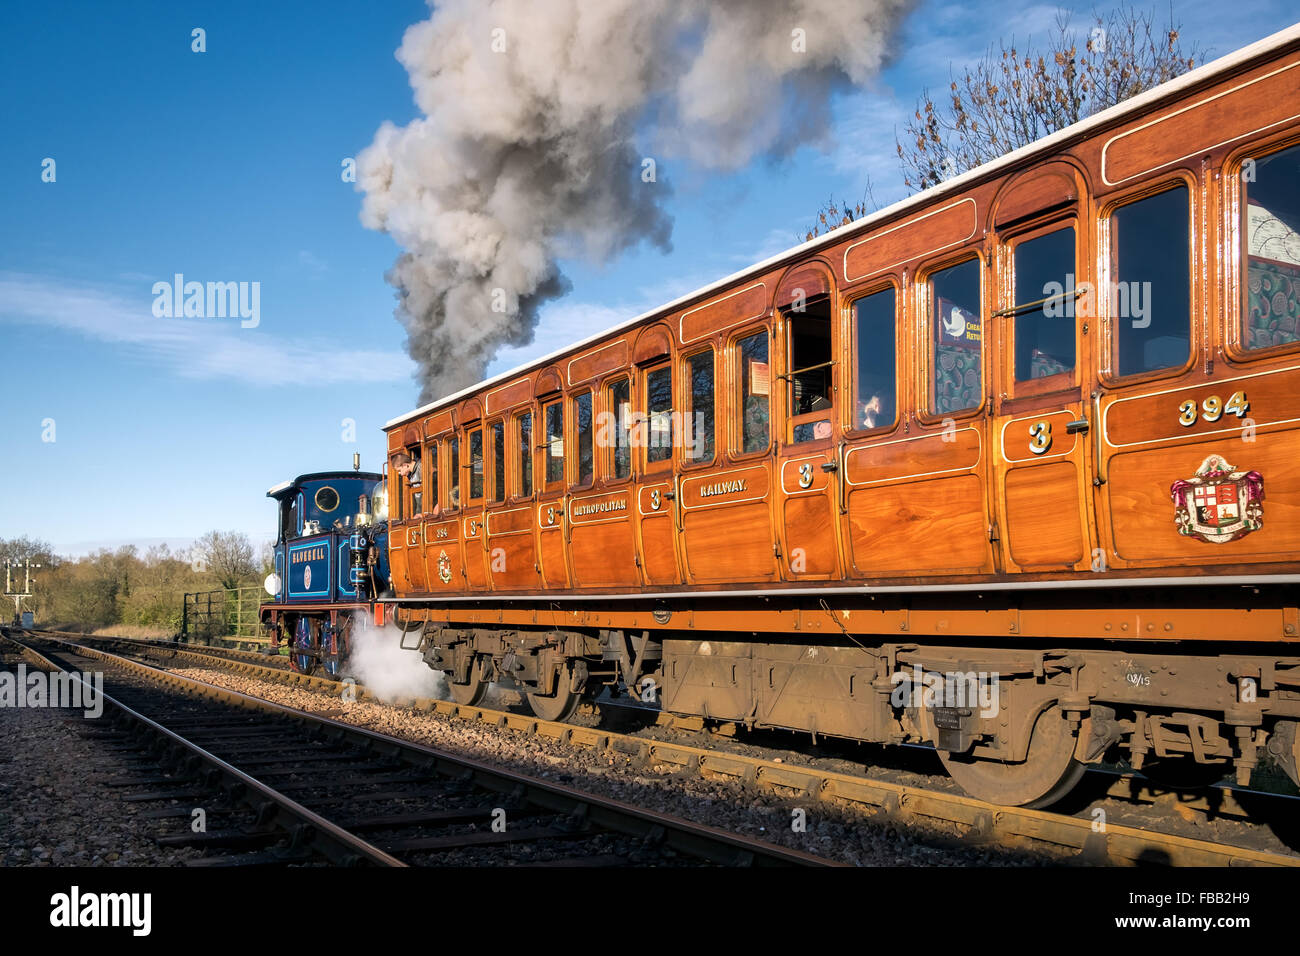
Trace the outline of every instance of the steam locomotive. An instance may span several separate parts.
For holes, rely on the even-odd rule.
[[[274,550],[274,570],[264,584],[271,599],[260,607],[261,624],[270,632],[273,651],[288,641],[290,666],[297,672],[311,674],[319,668],[331,677],[339,677],[346,663],[357,627],[385,624],[387,607],[378,600],[389,588],[387,544],[387,493],[383,475],[355,470],[306,474],[272,487],[267,493],[279,506],[278,534]]]

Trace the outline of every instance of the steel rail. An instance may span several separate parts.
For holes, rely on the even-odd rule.
[[[372,864],[381,866],[402,867],[406,864],[377,847],[335,824],[188,739],[118,700],[106,692],[101,692],[100,697],[119,713],[156,736],[185,751],[222,775],[228,783],[227,792],[258,812],[268,804],[276,809],[269,821],[285,831],[291,840],[291,845],[315,844],[329,860],[340,865]],[[5,632],[0,632],[29,659],[41,666],[68,674],[86,687],[90,686],[82,675]]]
[[[1300,866],[1300,857],[1263,851],[1116,824],[1095,832],[1092,821],[1044,811],[993,805],[967,796],[817,768],[797,767],[768,759],[715,751],[673,742],[654,741],[612,731],[582,727],[498,709],[425,698],[404,700],[415,710],[539,735],[573,746],[616,752],[646,764],[665,763],[705,776],[716,776],[766,788],[800,792],[815,800],[837,798],[871,808],[894,818],[920,823],[932,820],[962,826],[971,842],[1012,842],[1021,839],[1075,852],[1087,861],[1126,864],[1161,862],[1176,866]],[[179,650],[175,655],[202,664],[217,662],[235,672],[260,679],[337,695],[340,682],[276,668],[240,662],[194,650]],[[1245,820],[1252,817],[1228,789],[1219,789],[1180,803],[1187,808]],[[1136,803],[1153,803],[1167,792],[1118,774],[1104,796]],[[704,729],[704,720],[654,711],[657,725],[692,730]],[[358,699],[375,697],[360,684],[353,686]],[[1298,798],[1260,793],[1254,796],[1287,801]]]
[[[78,654],[107,661],[154,680],[202,696],[285,717],[395,753],[455,766],[479,779],[495,781],[499,790],[524,789],[539,805],[554,809],[582,808],[588,819],[609,829],[634,836],[652,836],[673,849],[712,861],[732,865],[783,866],[837,866],[842,864],[811,854],[583,791],[431,747],[169,672],[163,669],[62,638],[46,637],[48,641],[74,649]],[[337,681],[320,681],[338,689]]]

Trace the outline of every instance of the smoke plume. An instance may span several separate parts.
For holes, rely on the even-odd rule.
[[[426,20],[408,28],[396,56],[408,71],[421,117],[400,128],[386,121],[358,160],[363,225],[389,233],[404,250],[386,278],[397,288],[397,316],[408,331],[408,349],[418,364],[423,403],[479,381],[498,348],[529,344],[541,305],[569,290],[556,262],[567,256],[602,262],[642,242],[668,251],[672,225],[662,206],[668,189],[661,164],[678,159],[709,169],[733,170],[760,156],[780,158],[825,136],[832,93],[846,84],[863,84],[884,64],[895,28],[912,0],[441,0]]]

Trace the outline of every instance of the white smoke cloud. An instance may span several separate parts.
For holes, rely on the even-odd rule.
[[[387,277],[399,292],[397,315],[408,331],[408,348],[419,367],[422,403],[477,382],[498,349],[529,344],[540,305],[569,289],[556,263],[567,255],[602,261],[644,241],[667,251],[672,225],[661,205],[668,192],[664,162],[679,159],[713,169],[736,169],[757,156],[779,157],[825,137],[832,93],[846,84],[863,84],[884,64],[896,27],[913,0],[440,0],[427,20],[408,28],[396,57],[406,67],[422,117],[401,128],[386,122],[358,158],[363,225],[390,233],[404,250]],[[655,182],[643,181],[646,157],[656,160]]]
[[[402,699],[422,697],[449,700],[445,676],[427,666],[418,651],[401,649],[401,633],[394,625],[378,628],[359,620],[351,633],[351,646],[347,674],[372,692],[382,701],[389,703]]]

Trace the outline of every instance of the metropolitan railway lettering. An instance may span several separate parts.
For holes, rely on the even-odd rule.
[[[747,479],[734,480],[705,485],[700,489],[700,496],[703,498],[734,493],[747,490]]]
[[[587,505],[579,505],[574,508],[574,516],[579,517],[594,513],[616,511],[622,511],[627,509],[627,499],[620,498]]]

